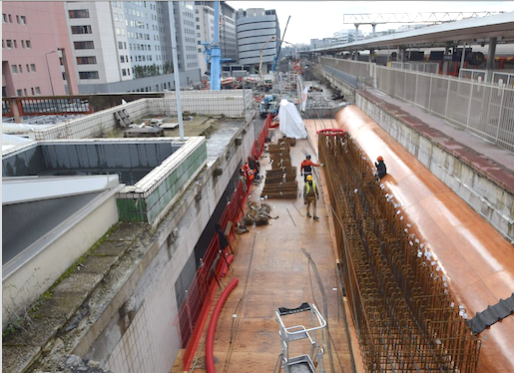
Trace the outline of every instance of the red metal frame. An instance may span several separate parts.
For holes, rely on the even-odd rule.
[[[332,128],[334,129],[322,129],[317,131],[317,135],[322,134],[326,136],[331,136],[342,135],[347,132],[346,131],[342,129]]]
[[[179,329],[183,344],[187,346],[182,357],[185,370],[189,370],[215,295],[218,285],[217,281],[213,281],[215,275],[218,279],[226,275],[227,261],[230,263],[233,259],[229,252],[229,248],[220,248],[217,234],[214,234],[211,240],[205,255],[202,259],[203,265],[199,268],[193,281],[188,290],[188,297],[181,306],[174,324]],[[242,217],[244,205],[252,182],[248,182],[245,189],[241,180],[238,184],[219,221],[221,228],[225,232],[229,221],[236,222]],[[264,149],[265,141],[268,136],[271,122],[271,115],[269,115],[257,140],[253,144],[250,155],[260,157]],[[210,271],[220,250],[223,250],[214,274]],[[234,238],[234,233],[231,229],[227,238],[232,242]]]

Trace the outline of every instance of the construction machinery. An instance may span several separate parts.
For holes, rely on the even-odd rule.
[[[278,114],[279,104],[279,100],[278,95],[274,94],[269,94],[271,95],[265,95],[260,105],[260,110],[259,108],[261,118],[266,118],[268,114],[272,114],[270,115],[275,116]]]

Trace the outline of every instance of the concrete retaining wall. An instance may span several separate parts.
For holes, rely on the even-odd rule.
[[[177,202],[149,240],[152,245],[143,249],[146,253],[144,262],[151,258],[145,267],[140,265],[126,282],[122,292],[116,295],[116,305],[109,306],[102,318],[108,321],[107,327],[102,329],[92,328],[91,335],[86,338],[76,347],[75,353],[100,362],[102,367],[118,372],[146,372],[169,373],[181,346],[181,339],[174,324],[177,314],[175,283],[192,253],[197,242],[226,188],[234,170],[238,167],[242,159],[248,155],[255,139],[253,123],[243,127],[234,135],[224,151],[220,153],[215,161],[209,161],[206,169],[201,172],[192,188],[188,188],[181,199]],[[118,310],[126,302],[130,302],[133,315],[129,321],[123,319]],[[224,170],[220,176],[214,176],[214,169]],[[241,146],[236,145],[236,138],[242,138]]]
[[[356,105],[402,145],[407,150],[436,176],[490,223],[496,229],[510,241],[514,242],[514,196],[494,182],[436,144],[379,107],[357,92],[356,97]]]
[[[207,157],[206,143],[204,137],[189,137],[174,153],[142,179],[132,186],[127,186],[118,196],[117,202],[121,221],[144,221],[156,226],[159,222],[161,217],[180,196],[182,191],[190,184],[191,179],[195,177],[205,164]],[[173,145],[177,145],[182,142],[177,140]]]
[[[53,241],[49,242],[47,247],[19,268],[8,278],[2,282],[2,319],[3,325],[11,317],[35,302],[41,294],[45,292],[65,271],[106,233],[118,220],[118,215],[115,198],[113,192],[109,198],[89,211],[73,216],[67,224],[69,228],[58,228],[66,231]],[[45,238],[48,242],[51,238]]]
[[[124,109],[134,122],[143,117],[151,115],[163,115],[172,116],[177,114],[175,92],[165,92],[165,98],[142,99],[102,111],[42,130],[34,131],[29,133],[30,138],[36,140],[71,139],[91,138],[98,137],[115,129],[116,127],[115,112]],[[182,111],[203,115],[222,115],[233,118],[242,118],[253,102],[251,90],[225,90],[223,91],[187,91],[181,92],[181,101]]]

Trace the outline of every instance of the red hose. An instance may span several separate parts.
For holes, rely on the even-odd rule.
[[[210,373],[216,373],[214,362],[213,350],[214,340],[218,319],[222,308],[225,302],[232,290],[236,287],[238,283],[238,279],[234,278],[222,293],[214,309],[208,329],[207,337],[206,342],[206,357],[205,357],[207,372]]]

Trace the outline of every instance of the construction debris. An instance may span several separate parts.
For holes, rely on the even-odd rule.
[[[257,225],[255,226],[269,225],[269,219],[278,219],[278,217],[273,217],[268,214],[271,212],[271,207],[268,205],[263,203],[259,206],[257,203],[249,201],[248,204],[249,209],[248,213],[244,216],[243,220],[245,225],[248,226]]]

